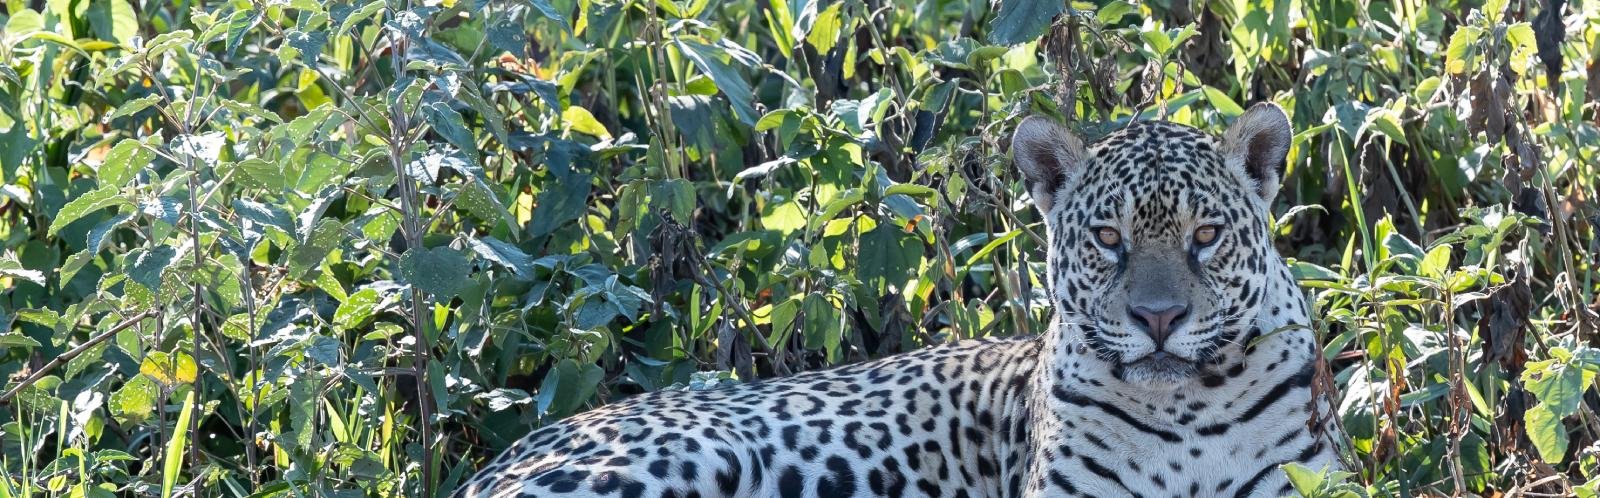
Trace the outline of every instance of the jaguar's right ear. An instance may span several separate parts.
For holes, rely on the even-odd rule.
[[[1025,180],[1027,188],[1040,212],[1047,214],[1062,191],[1074,185],[1080,179],[1086,156],[1083,142],[1066,128],[1047,117],[1035,115],[1024,119],[1014,132],[1011,143],[1013,161]]]

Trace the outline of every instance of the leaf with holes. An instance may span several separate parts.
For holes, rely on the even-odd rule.
[[[459,251],[446,246],[441,246],[429,249],[413,248],[402,255],[400,261],[401,274],[407,282],[435,297],[444,300],[454,297],[467,281],[471,268],[471,263],[467,257]]]
[[[70,201],[55,214],[47,234],[54,237],[60,229],[73,222],[108,208],[133,205],[130,201],[121,195],[119,186],[106,186],[82,195]]]

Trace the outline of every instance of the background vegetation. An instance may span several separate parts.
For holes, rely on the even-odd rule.
[[[1041,282],[1041,227],[1005,157],[1010,127],[1030,112],[1057,115],[1092,138],[1135,119],[1164,119],[1218,131],[1251,102],[1276,101],[1290,111],[1297,131],[1275,231],[1316,307],[1327,360],[1322,390],[1338,405],[1350,474],[1289,469],[1303,492],[1325,495],[1517,494],[1594,496],[1600,475],[1596,251],[1600,1],[1410,0],[887,1],[883,0],[185,0],[5,0],[0,26],[0,372],[10,376],[0,401],[0,496],[417,496],[451,489],[497,451],[542,423],[631,394],[789,374],[970,337],[1037,333],[1050,315]]]

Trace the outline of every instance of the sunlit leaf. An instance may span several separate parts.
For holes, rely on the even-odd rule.
[[[119,186],[106,186],[82,195],[70,201],[57,212],[51,222],[48,234],[52,236],[56,235],[60,229],[73,222],[108,208],[122,206],[131,206],[131,202],[121,194]]]
[[[1562,417],[1556,414],[1547,405],[1541,404],[1527,410],[1524,416],[1527,435],[1534,444],[1541,459],[1550,464],[1557,464],[1563,461],[1569,442],[1569,438],[1564,425],[1561,421]]]
[[[170,388],[178,384],[195,382],[198,372],[197,365],[192,357],[185,353],[169,353],[157,351],[149,353],[141,362],[139,371],[141,375],[146,377]]]

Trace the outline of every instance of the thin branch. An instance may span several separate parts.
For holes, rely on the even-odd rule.
[[[107,340],[144,319],[157,314],[158,310],[152,309],[140,313],[132,317],[59,356],[31,374],[11,390],[0,396],[0,405],[7,405],[10,399],[45,376],[51,371],[72,360],[94,346]]]

